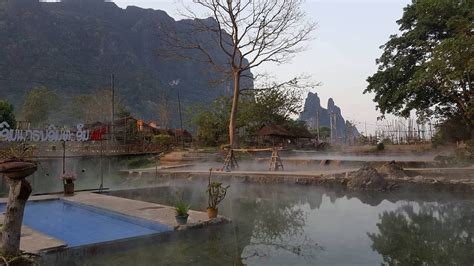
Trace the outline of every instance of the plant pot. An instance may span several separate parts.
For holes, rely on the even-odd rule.
[[[64,183],[64,195],[73,195],[74,193],[74,183]]]
[[[0,172],[8,178],[13,179],[19,180],[24,178],[34,173],[37,169],[37,165],[33,163],[29,162],[17,161],[5,161],[7,162],[3,162],[0,166]]]
[[[179,224],[177,225],[182,225],[186,224],[189,216],[188,214],[186,215],[177,215],[175,216],[176,220],[176,222]]]
[[[208,217],[211,219],[214,218],[216,218],[218,213],[218,209],[216,208],[208,207],[207,210]]]

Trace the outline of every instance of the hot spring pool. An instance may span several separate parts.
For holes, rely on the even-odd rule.
[[[130,240],[128,245],[100,251],[94,250],[78,252],[51,253],[42,258],[42,265],[87,265],[91,266],[114,265],[256,265],[375,265],[472,265],[474,258],[474,202],[473,196],[456,195],[437,191],[417,192],[402,191],[381,193],[365,191],[357,192],[312,186],[257,185],[236,183],[230,183],[230,192],[219,207],[219,213],[232,219],[231,224],[178,232],[162,239],[148,241],[142,238]],[[206,184],[197,182],[176,182],[169,186],[109,192],[114,196],[170,205],[180,198],[190,204],[193,210],[205,210],[207,205]]]
[[[68,246],[72,247],[103,242],[134,237],[149,235],[173,230],[170,226],[159,224],[101,209],[80,204],[68,202],[63,200],[49,200],[45,201],[28,202],[25,210],[23,224],[35,230],[64,241]],[[0,210],[4,211],[6,204],[0,204]]]

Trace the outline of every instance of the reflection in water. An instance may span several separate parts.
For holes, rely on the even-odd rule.
[[[384,262],[390,264],[410,265],[426,263],[438,265],[461,264],[474,260],[469,252],[474,248],[472,241],[473,231],[473,205],[471,201],[455,199],[451,196],[431,193],[426,197],[422,193],[380,194],[365,192],[360,194],[325,188],[276,185],[252,185],[233,182],[228,195],[219,208],[219,213],[232,219],[231,224],[178,233],[164,240],[147,242],[133,241],[128,247],[116,248],[91,255],[78,252],[58,255],[50,254],[45,258],[45,265],[249,265],[379,265]],[[178,197],[191,204],[193,209],[205,211],[206,205],[206,183],[173,181],[171,186],[111,192],[112,195],[158,203],[172,205]],[[442,199],[438,202],[422,200],[433,197]]]
[[[278,252],[288,252],[294,255],[301,256],[313,256],[316,250],[320,249],[318,244],[304,234],[303,226],[305,226],[305,222],[306,214],[300,205],[283,203],[277,199],[273,201],[258,199],[254,207],[255,212],[252,231],[250,240],[243,251],[241,257],[244,262],[253,257],[262,257],[269,256],[273,253]]]
[[[474,208],[472,204],[456,203],[441,204],[437,203],[422,203],[417,209],[412,205],[406,204],[391,212],[383,212],[380,216],[380,220],[377,224],[379,233],[368,233],[369,238],[373,241],[372,248],[383,256],[384,261],[390,265],[472,265],[474,258]]]

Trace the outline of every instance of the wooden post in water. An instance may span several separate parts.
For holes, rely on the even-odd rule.
[[[284,170],[283,164],[280,157],[277,149],[275,148],[273,148],[270,162],[270,166],[269,170],[272,171]]]
[[[238,168],[238,164],[234,154],[234,152],[232,148],[230,148],[226,156],[224,163],[223,170],[229,172],[235,169],[236,168]]]
[[[65,161],[66,155],[65,157],[66,149],[66,142],[64,141],[62,141],[63,154],[62,157],[62,175],[64,175],[66,171],[65,169],[65,165],[66,165]]]

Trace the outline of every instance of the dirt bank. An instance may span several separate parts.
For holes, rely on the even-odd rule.
[[[213,177],[220,181],[227,182],[267,184],[275,184],[314,185],[330,187],[334,187],[346,189],[351,179],[351,172],[345,172],[317,174],[312,175],[299,173],[291,174],[281,174],[269,172],[253,173],[234,171],[236,172],[213,172]],[[419,176],[411,177],[407,176],[402,178],[385,178],[383,189],[376,189],[384,191],[404,190],[419,191],[431,190],[438,191],[448,191],[458,193],[467,193],[474,196],[474,179],[449,179],[441,177],[427,177]],[[210,172],[202,171],[164,171],[159,173],[162,178],[171,180],[178,179],[186,179],[196,181],[206,181]]]

